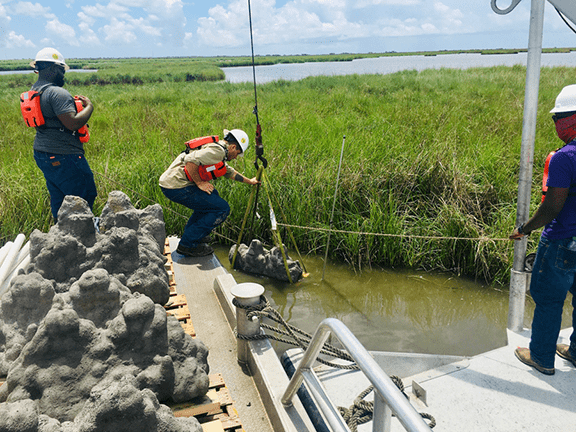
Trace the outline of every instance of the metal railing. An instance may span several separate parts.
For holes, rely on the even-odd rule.
[[[322,385],[312,368],[324,344],[331,333],[339,340],[374,387],[374,397],[373,432],[389,432],[391,428],[391,417],[393,412],[407,432],[431,432],[430,428],[390,378],[380,367],[364,347],[346,326],[339,320],[332,318],[326,318],[319,325],[281,400],[285,406],[291,406],[293,398],[304,380],[318,407],[334,432],[342,431],[349,432],[349,429],[341,415],[331,402]]]

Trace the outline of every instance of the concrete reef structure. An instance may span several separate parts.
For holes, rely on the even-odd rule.
[[[168,301],[170,294],[167,275],[164,266],[163,250],[165,235],[162,208],[158,205],[150,206],[143,210],[136,210],[126,195],[121,192],[111,192],[100,219],[100,234],[95,230],[94,217],[85,201],[79,197],[67,196],[58,214],[59,222],[46,233],[35,230],[30,237],[30,249],[31,263],[26,273],[37,272],[46,279],[54,281],[56,292],[66,292],[75,281],[86,271],[90,269],[101,268],[105,269],[133,292],[139,292],[148,296],[156,303],[163,305]]]
[[[281,250],[276,246],[269,250],[263,247],[262,243],[258,239],[253,239],[248,247],[242,243],[239,245],[234,267],[247,273],[266,276],[283,281],[289,281],[284,262]],[[291,260],[288,256],[288,249],[283,245],[287,261],[288,267],[292,283],[298,281],[302,276],[303,271],[298,261]],[[233,245],[229,252],[229,261],[232,262],[233,256],[237,245]]]
[[[208,390],[208,350],[202,342],[187,335],[176,318],[167,315],[162,305],[169,300],[168,280],[162,255],[165,237],[162,209],[156,205],[137,211],[122,192],[112,192],[102,213],[99,232],[95,229],[94,218],[85,201],[77,197],[67,196],[59,213],[59,221],[47,234],[35,230],[30,239],[30,264],[15,277],[0,300],[0,376],[6,376],[6,382],[0,386],[0,432],[38,431],[43,432],[118,431],[202,431],[195,418],[183,419],[174,417],[170,409],[160,402],[181,402],[205,395]]]

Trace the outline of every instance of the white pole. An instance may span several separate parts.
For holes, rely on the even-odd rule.
[[[525,90],[524,111],[520,164],[517,211],[516,223],[519,225],[527,221],[529,217],[533,162],[540,74],[545,0],[532,0]],[[508,324],[508,329],[518,332],[523,330],[526,286],[528,278],[524,265],[528,240],[524,238],[514,242],[514,261],[511,273]]]
[[[325,271],[327,262],[329,247],[331,231],[332,226],[333,218],[337,196],[340,173],[343,156],[345,140],[345,135],[343,138],[340,159],[338,169],[336,185],[334,196],[333,205],[330,218],[328,235],[326,248],[325,253],[324,264],[322,276],[322,280],[324,280]]]

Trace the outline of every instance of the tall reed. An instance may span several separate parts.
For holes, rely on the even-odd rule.
[[[342,138],[346,134],[346,146],[334,219],[330,256],[360,267],[370,265],[447,270],[495,283],[507,282],[513,250],[512,242],[503,240],[514,227],[524,93],[525,68],[516,66],[457,70],[406,71],[388,75],[355,75],[343,77],[313,77],[295,82],[283,80],[258,86],[259,115],[263,130],[269,187],[286,219],[279,222],[305,227],[292,229],[301,251],[324,253]],[[155,82],[97,85],[73,81],[66,86],[72,94],[86,94],[96,105],[90,124],[91,140],[86,146],[88,160],[95,173],[99,192],[95,212],[99,214],[110,191],[119,189],[127,193],[138,208],[157,202],[163,206],[168,234],[180,235],[190,211],[165,199],[157,185],[159,177],[189,138],[210,134],[222,134],[222,129],[240,128],[255,136],[254,95],[252,84],[199,81],[172,82],[166,78],[169,70],[158,69]],[[48,194],[41,174],[32,158],[33,131],[22,125],[17,96],[28,88],[34,77],[0,77],[0,242],[9,240],[19,232],[29,234],[35,228],[46,231],[51,223]],[[543,68],[535,155],[532,212],[538,204],[541,171],[547,152],[559,146],[548,112],[562,86],[573,82],[574,68]],[[251,188],[237,182],[218,180],[215,185],[232,207],[232,215],[218,231],[222,239],[236,240]],[[260,193],[260,218],[252,227],[254,235],[271,243],[267,204]],[[245,158],[230,163],[248,176],[256,175],[251,148]],[[534,250],[537,235],[532,236],[529,245]],[[283,238],[287,241],[286,227],[281,227]]]

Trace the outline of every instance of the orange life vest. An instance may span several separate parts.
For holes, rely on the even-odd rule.
[[[225,175],[228,170],[224,161],[219,162],[219,163],[211,165],[200,165],[198,170],[201,180],[205,181],[209,181]],[[216,136],[205,136],[190,140],[185,143],[187,153],[191,150],[199,148],[205,144],[214,143],[218,143],[220,137]],[[185,166],[184,171],[189,181],[193,182],[193,181]]]
[[[31,90],[21,93],[20,97],[21,109],[24,121],[28,127],[37,127],[45,124],[45,121],[41,111],[40,101],[40,97],[44,90],[48,86],[43,86],[40,90],[41,91]]]
[[[77,132],[79,137],[79,140],[83,143],[89,142],[90,136],[88,128],[88,124],[86,124],[80,128]],[[80,99],[76,97],[74,98],[76,109],[76,111],[79,112],[83,110],[83,105]]]
[[[542,182],[542,197],[541,202],[543,202],[548,188],[547,186],[547,182],[549,174],[549,167],[550,161],[552,157],[559,149],[550,152],[547,157],[545,161],[543,177]]]
[[[45,125],[45,120],[42,113],[40,97],[44,91],[50,84],[40,87],[39,91],[31,90],[21,93],[20,97],[21,111],[25,122],[28,127],[40,127]],[[57,128],[73,135],[77,133],[81,142],[84,143],[88,142],[90,137],[87,123],[77,131],[71,131],[65,128]],[[82,103],[78,98],[74,98],[75,105],[77,113],[83,109]]]

